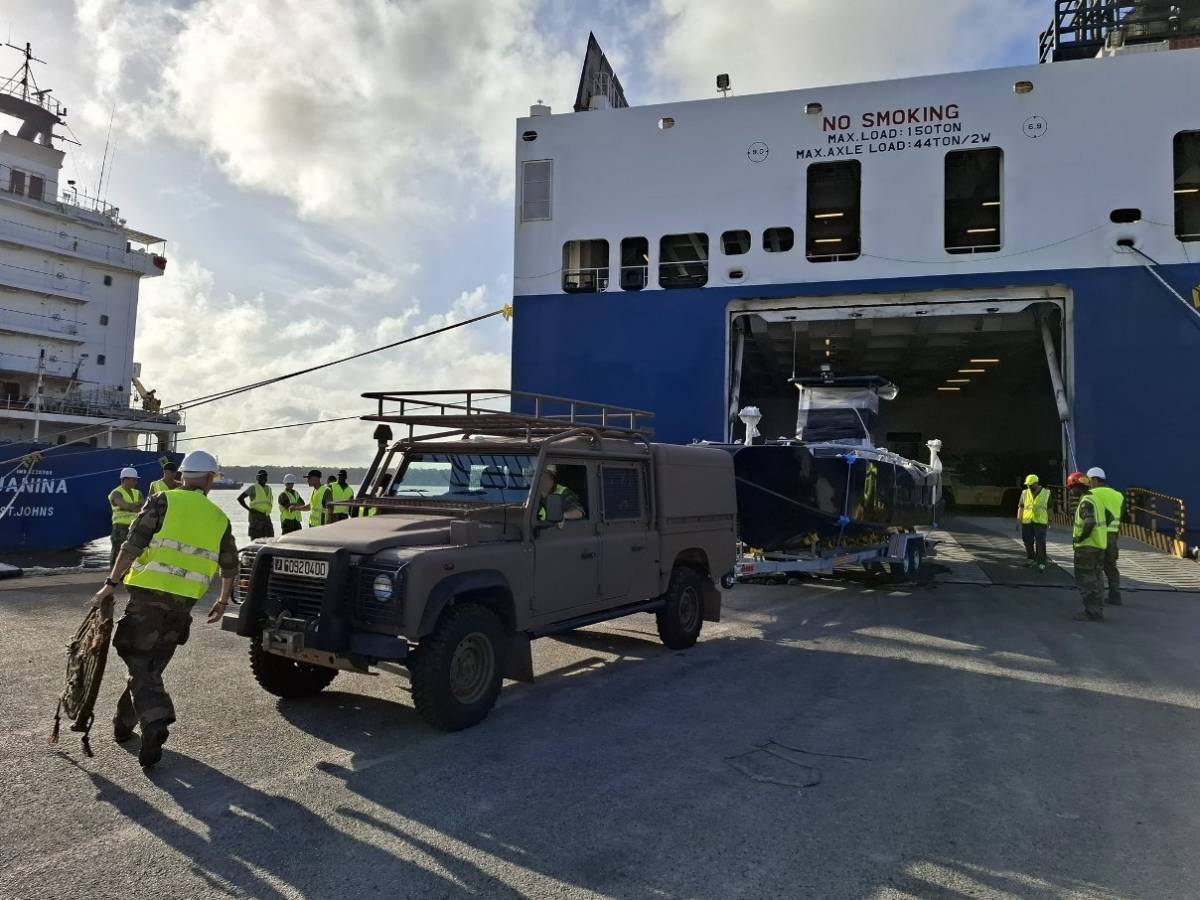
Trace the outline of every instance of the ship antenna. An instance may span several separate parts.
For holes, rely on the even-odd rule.
[[[110,119],[102,159],[102,163],[98,183],[96,189],[96,198],[99,200],[105,172],[105,168],[107,163],[109,146],[112,130],[113,120],[115,116],[115,100],[110,113]]]
[[[36,62],[45,64],[45,61],[33,56],[30,43],[27,42],[23,48],[6,41],[4,45],[23,54],[24,58],[21,66],[16,73],[8,79],[8,84],[15,82],[21,85],[21,97],[22,101],[28,101],[31,83],[35,95],[49,93],[38,90],[37,84],[32,72],[31,63]]]

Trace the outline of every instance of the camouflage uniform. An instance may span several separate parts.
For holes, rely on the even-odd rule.
[[[192,600],[161,591],[128,586],[130,599],[114,633],[113,645],[126,665],[129,675],[126,687],[118,701],[115,723],[127,731],[140,723],[144,734],[149,725],[169,725],[175,721],[174,707],[163,681],[163,673],[177,648],[187,641],[190,632]],[[138,555],[147,547],[161,526],[167,511],[167,496],[159,494],[149,500],[133,524],[122,550]],[[239,561],[231,527],[222,538],[219,554],[219,566],[223,577],[235,577]]]
[[[1102,549],[1090,547],[1075,547],[1074,552],[1074,570],[1076,583],[1081,595],[1085,613],[1092,617],[1102,618],[1105,596],[1104,571],[1105,553]]]

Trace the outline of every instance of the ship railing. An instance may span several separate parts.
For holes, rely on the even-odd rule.
[[[597,267],[563,269],[562,274],[562,290],[567,293],[575,293],[604,292],[608,291],[609,273],[609,266]]]
[[[113,263],[127,268],[130,264],[132,257],[152,258],[157,255],[144,250],[133,248],[129,242],[119,246],[70,235],[65,229],[51,230],[10,219],[0,218],[0,236],[4,236],[26,245],[48,250],[75,254],[92,260]]]
[[[74,402],[50,398],[42,400],[41,412],[127,422],[167,424],[173,425],[181,423],[181,413],[150,412],[132,407],[124,407],[113,403],[95,402]],[[11,398],[0,398],[0,410],[6,410],[30,412],[34,411],[34,404],[31,398]]]
[[[1139,540],[1164,552],[1183,558],[1188,557],[1186,503],[1180,498],[1141,487],[1129,487],[1124,492],[1125,500],[1119,534]],[[1072,527],[1078,499],[1070,496],[1063,486],[1048,486],[1052,493],[1052,521],[1064,527]]]
[[[622,265],[620,269],[620,285],[623,290],[641,290],[647,286],[649,265]]]
[[[1048,28],[1039,35],[1039,62],[1044,62],[1095,57],[1106,45],[1115,41],[1116,45],[1171,40],[1200,34],[1200,14],[1188,11],[1183,4],[1164,3],[1159,0],[1056,0],[1053,18]]]
[[[48,332],[67,335],[77,335],[86,327],[84,323],[66,319],[58,314],[33,313],[4,307],[0,307],[0,326],[23,332]]]
[[[0,282],[13,287],[25,288],[36,292],[63,296],[72,299],[86,301],[89,282],[66,275],[65,272],[51,272],[19,266],[9,263],[0,263]]]

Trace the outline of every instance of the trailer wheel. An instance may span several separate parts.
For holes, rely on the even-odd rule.
[[[734,572],[730,571],[721,577],[721,584],[724,589],[729,590],[735,587],[737,583],[737,580]]]
[[[431,726],[444,731],[457,731],[477,724],[487,716],[496,701],[501,689],[504,667],[504,651],[508,644],[503,624],[493,611],[477,603],[464,603],[449,607],[441,616],[433,632],[419,643],[411,669],[412,691],[416,710]]]
[[[252,640],[249,653],[250,664],[253,676],[259,685],[270,694],[287,699],[313,695],[327,687],[338,674],[337,669],[303,663],[267,652],[262,646],[262,638]]]
[[[889,563],[893,577],[897,580],[907,580],[915,578],[922,564],[924,556],[924,540],[912,540],[907,543],[904,563]]]
[[[673,571],[665,597],[666,603],[656,614],[657,629],[661,640],[669,648],[675,650],[688,649],[696,643],[703,623],[703,596],[704,584],[699,574],[685,566],[678,566]]]

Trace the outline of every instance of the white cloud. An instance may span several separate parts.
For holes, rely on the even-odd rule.
[[[760,0],[745,14],[735,14],[726,0],[655,0],[643,28],[661,37],[659,48],[648,58],[661,99],[688,99],[713,96],[716,73],[729,72],[735,92],[746,94],[977,68],[1016,41],[1027,41],[1032,63],[1037,33],[1049,16],[1048,5],[1040,0],[1011,0],[1000,5],[989,0],[955,0],[949,3],[912,0]]]
[[[144,361],[143,380],[174,403],[351,354],[458,322],[500,305],[483,286],[465,292],[444,312],[426,315],[415,300],[395,314],[379,319],[375,327],[356,327],[350,323],[372,320],[368,310],[379,301],[377,284],[388,276],[367,271],[349,287],[323,287],[288,298],[286,303],[274,308],[260,297],[245,299],[217,291],[212,274],[198,263],[174,259],[166,276],[144,286],[138,329],[138,358]],[[359,395],[365,390],[508,386],[507,327],[490,322],[474,325],[295,379],[187,411],[188,438],[278,424],[361,414],[370,411]],[[367,462],[373,450],[370,423],[346,422],[185,443],[183,449],[203,446],[233,463],[353,465]],[[344,316],[337,320],[303,312],[324,306],[335,297]],[[488,347],[489,340],[501,340],[500,347]]]
[[[493,198],[511,192],[514,118],[535,99],[571,91],[577,60],[534,27],[535,0],[400,0],[203,0],[186,8],[105,0],[79,0],[78,27],[95,42],[96,81],[118,101],[129,106],[128,122],[148,122],[202,146],[236,184],[287,197],[305,216],[361,222],[397,212],[426,215],[449,213],[446,186],[464,184]]]

